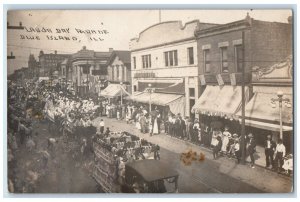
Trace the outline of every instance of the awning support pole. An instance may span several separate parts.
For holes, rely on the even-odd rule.
[[[244,164],[245,164],[246,156],[246,152],[245,131],[245,80],[244,82],[245,76],[245,40],[245,33],[246,32],[242,31],[242,50],[243,57],[242,70],[242,79],[241,77],[242,86],[241,84],[242,90],[242,116],[241,133],[241,145],[242,153],[241,151],[242,156],[241,163]]]

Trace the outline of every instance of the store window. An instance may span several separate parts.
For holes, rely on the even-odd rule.
[[[133,57],[133,66],[135,70],[136,68],[136,57]]]
[[[205,73],[209,73],[211,72],[210,61],[210,50],[208,49],[204,49],[206,50],[203,50],[204,66]]]
[[[222,47],[220,48],[221,50],[221,72],[223,73],[227,73],[229,72],[228,61],[228,51],[227,47]]]
[[[235,48],[235,61],[236,71],[238,72],[242,72],[243,64],[243,49],[242,45],[236,45]]]
[[[189,97],[195,97],[195,88],[189,88]]]
[[[170,51],[164,52],[165,64],[165,66],[178,66],[178,57],[177,50],[172,50],[174,51]]]
[[[194,54],[193,47],[189,47],[187,50],[188,56],[188,64],[190,65],[194,64]]]
[[[151,68],[151,55],[149,54],[147,55],[142,55],[142,66],[144,69],[147,68]]]

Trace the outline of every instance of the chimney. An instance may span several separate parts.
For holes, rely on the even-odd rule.
[[[57,50],[55,50],[54,53],[57,54]]]
[[[113,52],[113,48],[109,48],[109,52]]]
[[[19,26],[22,27],[22,22],[19,22]]]
[[[84,46],[83,45],[82,50],[86,50],[86,46]]]
[[[293,21],[292,16],[289,16],[287,20],[289,24],[292,24],[292,19]]]

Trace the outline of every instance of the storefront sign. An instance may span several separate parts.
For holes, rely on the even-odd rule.
[[[217,74],[216,77],[218,84],[219,85],[221,86],[224,85],[224,82],[222,78],[221,74]]]
[[[151,73],[140,72],[142,73],[136,73],[134,74],[134,78],[154,78],[155,77],[155,73],[149,72]]]

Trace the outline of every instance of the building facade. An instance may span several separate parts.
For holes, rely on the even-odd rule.
[[[100,93],[99,91],[105,87],[104,82],[108,80],[108,70],[107,72],[108,62],[112,53],[112,48],[107,52],[98,52],[91,50],[89,50],[84,46],[81,50],[74,54],[70,58],[70,70],[67,71],[69,76],[67,77],[69,81],[69,77],[75,89],[76,94],[83,96],[89,94],[96,94]]]
[[[136,94],[143,92],[148,88],[154,89],[154,93],[158,93],[156,98],[160,97],[159,92],[163,96],[167,96],[176,98],[179,101],[160,104],[170,108],[170,111],[175,114],[180,113],[184,116],[190,116],[190,109],[193,105],[199,96],[198,64],[197,51],[197,42],[194,33],[197,27],[198,29],[214,26],[211,24],[200,23],[199,21],[195,20],[182,25],[181,21],[172,21],[156,24],[146,29],[140,33],[138,38],[132,39],[130,45],[131,52],[132,86],[132,92]],[[159,101],[152,97],[153,101],[153,104],[160,105]],[[136,100],[142,100],[137,97]],[[145,96],[141,94],[138,96]],[[169,101],[171,99],[165,99]]]
[[[108,82],[114,84],[118,84],[122,83],[123,86],[130,94],[131,90],[131,64],[130,51],[121,51],[115,50],[117,51],[113,51],[110,59],[108,65]]]
[[[39,75],[39,63],[35,58],[33,54],[31,54],[29,55],[28,64],[29,74],[30,78],[38,77]]]
[[[54,72],[57,71],[58,71],[59,66],[64,60],[70,56],[69,54],[58,54],[56,50],[54,53],[55,54],[51,53],[45,54],[44,51],[41,50],[39,54],[39,58],[40,70],[39,75],[42,76],[46,76],[51,77]]]
[[[267,22],[256,20],[247,15],[245,19],[227,24],[219,25],[206,29],[198,30],[195,33],[198,44],[198,53],[200,86],[200,96],[198,101],[192,109],[193,113],[200,114],[204,122],[219,121],[223,123],[222,130],[227,125],[235,132],[240,134],[240,126],[242,94],[242,84],[244,79],[245,89],[245,104],[253,102],[253,97],[256,97],[258,92],[275,95],[274,92],[281,89],[286,95],[291,95],[292,89],[291,77],[289,77],[285,74],[284,78],[271,76],[262,80],[257,74],[262,75],[259,71],[265,71],[264,76],[266,76],[269,69],[277,69],[273,66],[280,64],[292,55],[292,24],[289,17],[287,23]],[[250,132],[257,128],[262,128],[279,133],[278,123],[279,111],[276,111],[277,115],[265,117],[263,114],[268,114],[268,109],[266,104],[264,112],[260,113],[259,117],[252,117],[256,110],[246,105],[246,119],[247,131]],[[266,99],[266,95],[259,99]],[[289,70],[282,68],[286,73]],[[267,133],[260,139],[264,139]],[[263,101],[269,103],[272,101]],[[259,123],[253,122],[258,120]]]

